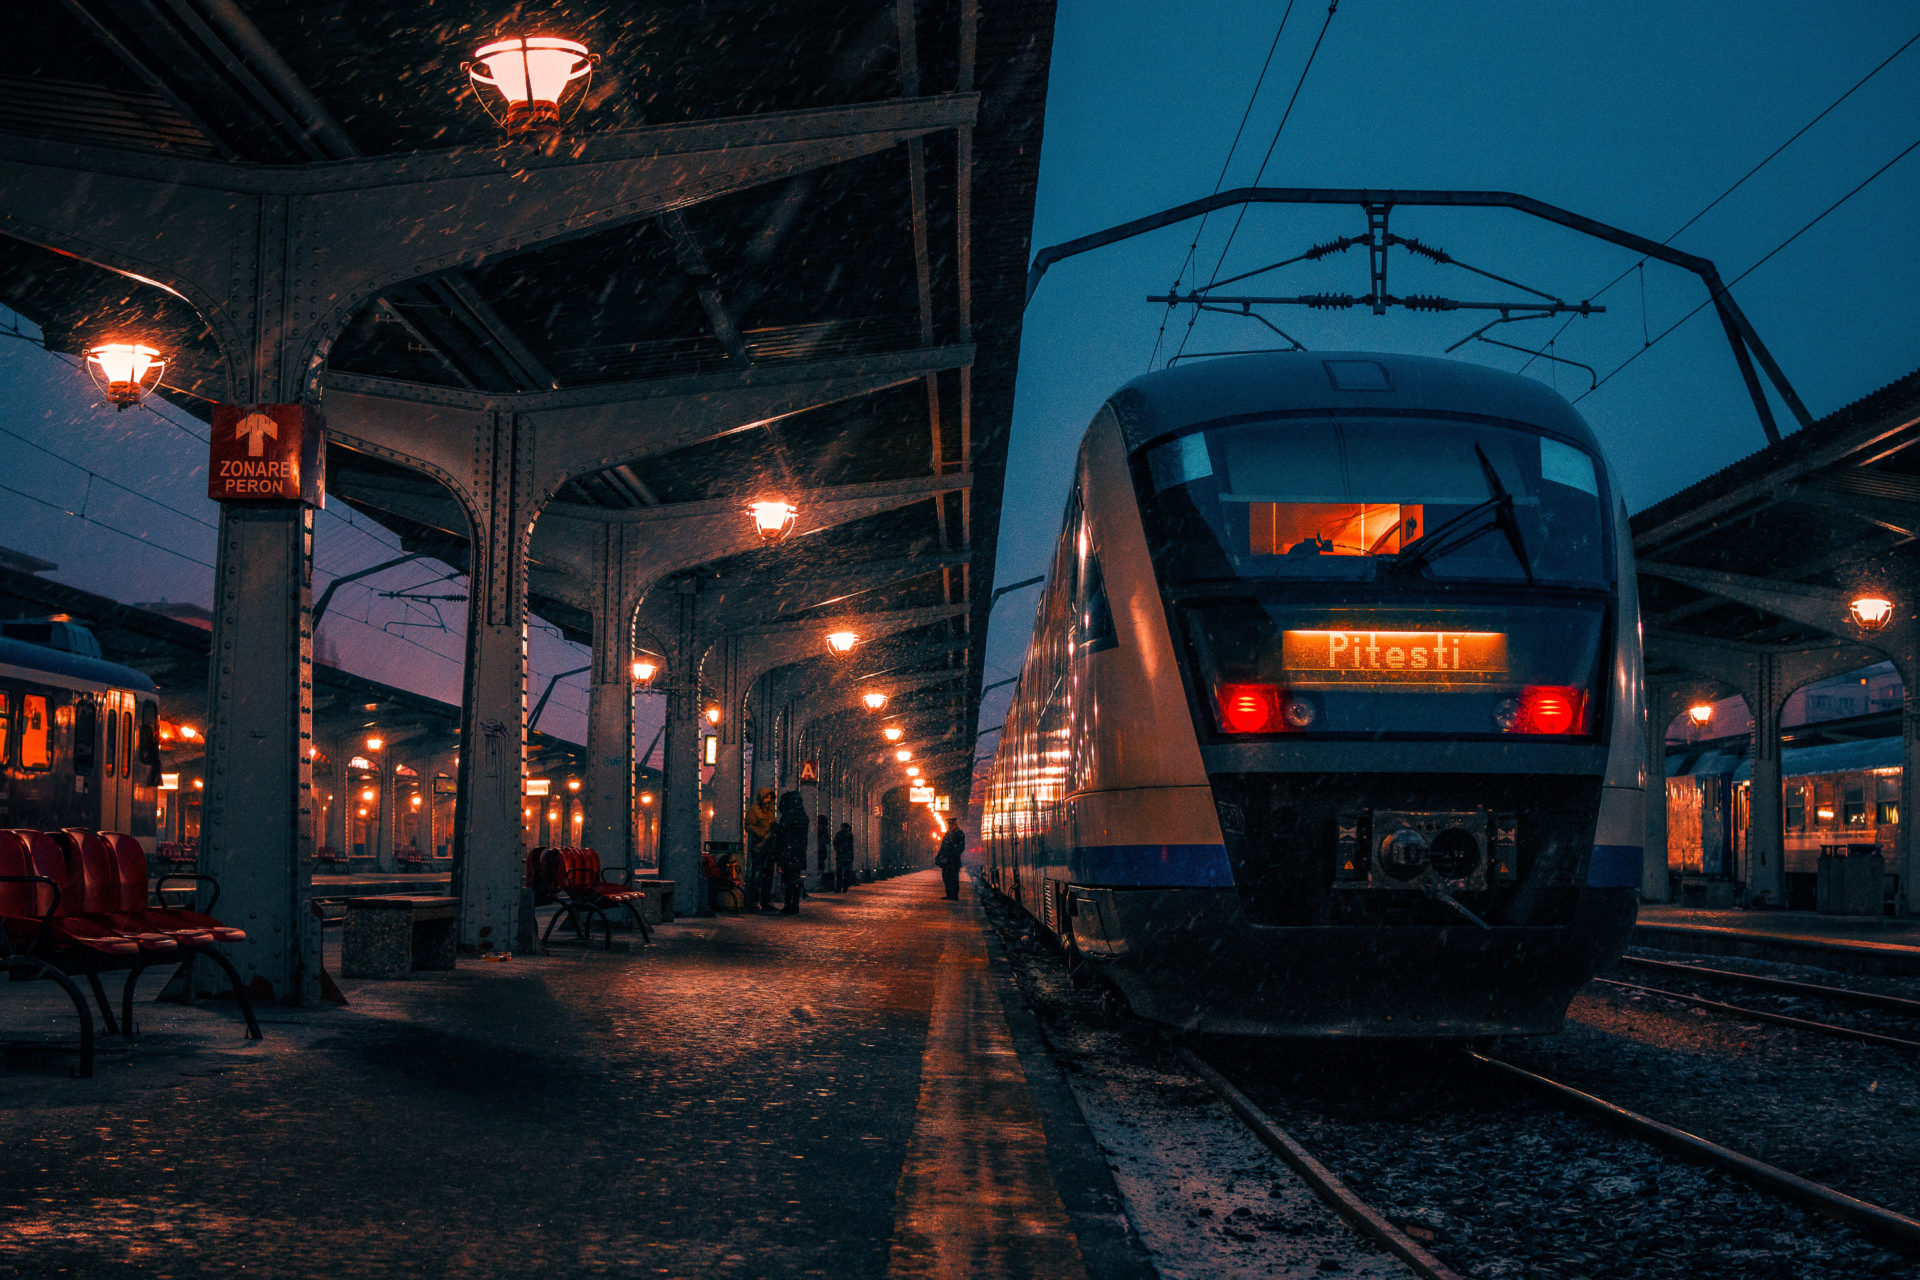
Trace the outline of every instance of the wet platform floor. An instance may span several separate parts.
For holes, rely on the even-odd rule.
[[[1100,1276],[1099,1247],[1081,1240],[1052,1172],[1048,1135],[1080,1120],[1047,1107],[1058,1085],[1030,1081],[1012,1044],[982,924],[971,902],[946,903],[928,872],[809,900],[802,915],[685,920],[656,930],[657,946],[622,953],[572,948],[393,982],[345,983],[350,1008],[264,1011],[268,1041],[249,1045],[230,1007],[141,1004],[142,1034],[128,1044],[103,1036],[96,1080],[66,1079],[71,1052],[13,1051],[0,1081],[0,1275],[74,1277],[260,1275],[523,1277],[542,1274],[702,1276]],[[72,1021],[44,983],[0,993],[0,1039],[71,1043]]]

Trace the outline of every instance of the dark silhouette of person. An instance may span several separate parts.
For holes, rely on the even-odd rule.
[[[854,837],[851,822],[843,822],[832,840],[832,845],[836,867],[838,889],[843,892],[850,888],[853,876]]]
[[[945,899],[957,900],[959,896],[959,876],[965,844],[965,832],[956,823],[949,828],[939,847],[933,863],[941,870]]]
[[[798,913],[806,862],[810,824],[801,794],[795,789],[780,795],[778,820],[775,829],[775,846],[773,857],[781,875],[784,901],[780,912],[790,915]]]

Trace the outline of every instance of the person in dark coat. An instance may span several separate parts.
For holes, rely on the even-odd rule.
[[[945,899],[957,900],[959,896],[959,876],[965,844],[965,832],[956,823],[949,828],[939,847],[933,863],[941,870]]]
[[[775,830],[776,845],[773,855],[781,875],[784,900],[782,914],[797,914],[806,863],[810,824],[801,795],[796,789],[782,794],[779,800],[779,815]]]
[[[844,893],[851,886],[853,874],[853,854],[854,838],[850,822],[843,822],[831,841],[836,868],[837,888]]]
[[[823,892],[839,888],[832,866],[831,841],[831,827],[824,808],[815,817],[816,831],[814,847],[820,874],[820,885]]]

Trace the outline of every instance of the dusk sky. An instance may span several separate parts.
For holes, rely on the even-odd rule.
[[[1663,241],[1919,32],[1920,11],[1905,3],[1504,4],[1390,5],[1350,0],[1337,8],[1260,182],[1271,186],[1509,189]],[[1286,5],[1212,3],[1167,22],[1165,5],[1117,0],[1060,8],[1033,246],[1037,249],[1211,193]],[[1197,226],[1191,222],[1056,265],[1027,310],[996,580],[1010,583],[1045,571],[1080,436],[1104,398],[1175,351],[1192,313],[1144,303],[1176,280]],[[1920,367],[1920,249],[1912,233],[1920,192],[1920,156],[1908,155],[1731,290],[1816,418]],[[1766,442],[1711,308],[1667,336],[1588,397],[1586,373],[1541,362],[1527,370],[1572,397],[1609,450],[1630,509],[1638,511]],[[1920,45],[1906,51],[1673,243],[1712,260],[1730,282],[1920,138]],[[1590,297],[1639,260],[1628,252],[1510,212],[1402,210],[1390,229],[1571,302]],[[1652,263],[1596,299],[1608,313],[1568,324],[1554,352],[1608,373],[1706,298],[1694,275]],[[1268,314],[1306,347],[1438,354],[1492,316],[1290,311]],[[1252,185],[1328,13],[1325,3],[1296,2],[1222,186]],[[1230,276],[1366,228],[1359,208],[1249,210],[1219,273]],[[1369,286],[1364,249],[1250,280],[1251,293],[1365,292]],[[1391,291],[1482,298],[1519,296],[1488,280],[1395,253],[1388,264]],[[1004,597],[990,630],[986,682],[1016,673],[1032,625],[1033,593]],[[1278,346],[1255,322],[1209,314],[1195,327],[1187,352]],[[1209,219],[1182,287],[1210,279],[1235,220],[1230,212]],[[1488,335],[1520,345],[1545,343],[1561,320],[1508,325]],[[1453,357],[1518,370],[1527,357],[1472,343]],[[987,695],[979,725],[1000,724],[1011,688]],[[1163,317],[1168,342],[1149,365]]]
[[[1659,240],[1668,237],[1920,30],[1910,2],[1404,6],[1346,0],[1335,14],[1260,181],[1270,185],[1485,188],[1528,194]],[[1036,249],[1213,191],[1285,6],[1242,2],[1181,6],[1107,0],[1060,7],[1033,245]],[[23,341],[1,341],[0,543],[59,563],[56,578],[127,601],[210,601],[216,508],[204,498],[205,426],[167,406],[116,414],[101,407],[81,371]],[[1044,571],[1080,433],[1105,396],[1149,367],[1157,332],[1168,321],[1159,363],[1183,340],[1189,313],[1145,304],[1144,296],[1211,276],[1235,215],[1208,221],[1193,266],[1182,269],[1195,225],[1177,227],[1056,266],[1027,313],[996,580],[1007,583]],[[1920,157],[1907,155],[1734,287],[1734,293],[1816,417],[1920,367],[1920,261],[1911,212],[1920,202]],[[1608,449],[1635,511],[1762,445],[1764,439],[1710,309],[1668,335],[1578,404]],[[1731,281],[1920,139],[1920,47],[1910,48],[1673,243],[1714,260]],[[431,608],[379,596],[384,591],[458,592],[422,563],[341,590],[321,637],[347,668],[457,702],[465,609],[454,601]],[[1572,301],[1591,296],[1637,261],[1631,254],[1507,212],[1404,210],[1391,226],[1476,265]],[[1653,263],[1597,298],[1608,314],[1570,323],[1553,350],[1607,374],[1705,299],[1694,276]],[[1488,318],[1290,312],[1272,318],[1310,348],[1438,353]],[[1222,185],[1251,184],[1328,14],[1324,2],[1296,2]],[[1249,211],[1221,268],[1228,275],[1365,228],[1357,207]],[[393,535],[335,505],[320,520],[315,585],[395,555]],[[1366,292],[1366,259],[1363,250],[1262,277],[1262,290]],[[1393,291],[1512,297],[1502,285],[1394,254]],[[1015,673],[1031,625],[1032,593],[1003,599],[989,639],[987,682]],[[1212,315],[1187,338],[1187,352],[1272,345],[1263,328]],[[535,627],[532,697],[553,673],[585,665],[584,651]],[[556,694],[542,726],[578,741],[584,734],[585,690],[576,676]],[[1589,385],[1582,371],[1538,362],[1528,371],[1576,397]],[[1543,343],[1562,323],[1545,319],[1494,331],[1503,341]],[[1472,344],[1455,356],[1515,370],[1526,357]],[[1009,689],[990,694],[979,723],[999,724]],[[659,722],[658,699],[642,700],[642,742]]]

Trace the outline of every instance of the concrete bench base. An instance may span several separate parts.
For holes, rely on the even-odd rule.
[[[347,978],[404,978],[414,970],[453,970],[457,951],[458,901],[455,897],[389,896],[348,899],[342,946],[342,975]]]

